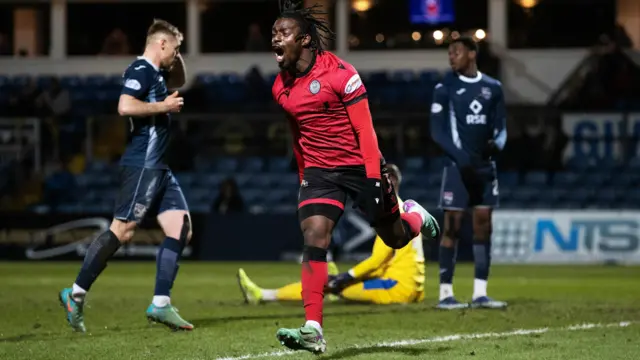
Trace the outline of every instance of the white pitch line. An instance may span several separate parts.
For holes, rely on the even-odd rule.
[[[421,339],[413,339],[388,342],[383,342],[365,345],[355,345],[347,347],[346,349],[364,349],[371,348],[411,346],[420,344],[431,343],[449,342],[453,341],[503,337],[522,336],[546,333],[552,331],[575,331],[592,329],[596,328],[625,327],[630,326],[634,322],[626,321],[624,322],[606,324],[590,323],[580,324],[559,328],[520,329],[506,332],[495,333],[484,333],[458,334]],[[248,354],[235,357],[222,357],[213,360],[242,360],[269,357],[279,357],[286,356],[296,353],[292,351],[276,351],[254,354]]]

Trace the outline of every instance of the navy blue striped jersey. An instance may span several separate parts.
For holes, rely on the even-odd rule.
[[[472,164],[480,167],[491,161],[484,154],[490,140],[494,140],[498,148],[502,150],[506,142],[506,114],[504,97],[502,87],[499,81],[479,72],[475,78],[466,77],[449,71],[440,82],[435,86],[431,108],[431,133],[434,141],[440,145],[450,159],[461,166]]]
[[[147,168],[162,169],[168,168],[165,162],[165,155],[168,146],[171,117],[169,113],[143,117],[130,117],[130,134],[126,149],[120,161],[121,165]],[[127,69],[123,75],[123,84],[121,94],[130,95],[141,101],[152,103],[161,102],[169,95],[165,79],[166,73],[143,57],[139,57]]]

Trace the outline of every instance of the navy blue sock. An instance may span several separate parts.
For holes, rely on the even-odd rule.
[[[182,244],[176,239],[168,237],[162,243],[157,255],[157,265],[156,282],[154,294],[156,296],[170,296],[170,292],[174,281],[178,266],[177,266],[182,250]]]
[[[178,271],[180,267],[179,262],[176,262],[173,278],[174,283],[176,278],[177,277]],[[183,251],[186,246],[186,244],[185,242],[181,240],[180,243],[180,248],[179,257],[181,256]]]
[[[454,274],[456,255],[456,251],[455,247],[445,247],[441,245],[439,248],[440,279],[440,284],[452,284]]]
[[[80,287],[86,291],[88,291],[97,278],[106,267],[108,259],[118,250],[121,244],[117,237],[112,231],[108,230],[96,238],[90,245],[84,259],[83,264],[75,282]]]
[[[473,249],[475,268],[475,278],[481,280],[487,280],[489,276],[490,265],[491,259],[491,241],[486,241],[474,240],[473,245]]]

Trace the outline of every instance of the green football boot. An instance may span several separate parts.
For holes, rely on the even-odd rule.
[[[84,303],[74,301],[72,297],[72,288],[65,288],[59,292],[58,297],[61,306],[65,309],[67,321],[74,331],[83,333],[87,331],[84,324],[83,309]]]
[[[326,342],[320,332],[315,328],[311,326],[303,326],[296,329],[290,329],[282,328],[278,330],[276,336],[282,345],[292,350],[305,350],[317,355],[326,352]]]
[[[159,323],[164,325],[175,331],[182,330],[186,331],[190,331],[194,329],[193,325],[186,321],[178,314],[178,310],[170,304],[163,307],[158,307],[152,304],[146,309],[146,316],[149,321],[153,323]]]

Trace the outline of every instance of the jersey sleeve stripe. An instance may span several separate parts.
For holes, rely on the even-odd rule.
[[[368,94],[366,93],[363,94],[349,101],[344,103],[345,106],[350,106],[355,104],[367,98],[368,98]]]

